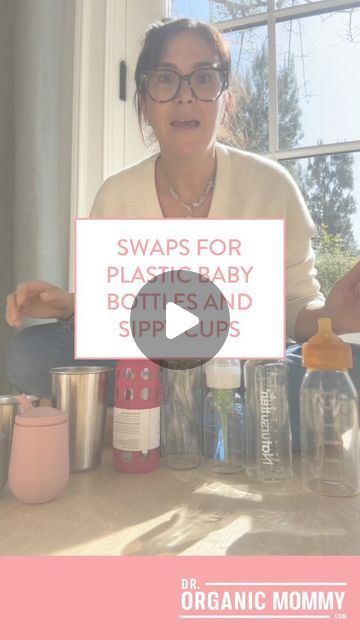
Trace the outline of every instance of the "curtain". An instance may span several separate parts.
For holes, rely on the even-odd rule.
[[[72,94],[75,0],[10,0],[4,2],[1,11],[7,25],[1,27],[1,33],[5,38],[8,56],[5,69],[7,81],[5,99],[8,108],[5,114],[0,109],[0,130],[6,132],[8,181],[5,185],[5,204],[1,212],[1,243],[10,248],[6,257],[6,274],[0,282],[2,294],[13,289],[16,283],[29,279],[43,279],[67,288],[69,263]],[[10,334],[3,321],[0,327],[0,348],[2,352]],[[0,383],[6,385],[1,357],[0,362]],[[5,160],[3,151],[1,157],[3,167]],[[12,31],[10,37],[6,28]]]

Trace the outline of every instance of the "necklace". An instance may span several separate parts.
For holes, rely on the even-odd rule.
[[[191,214],[193,210],[199,208],[204,202],[209,192],[214,189],[215,181],[215,173],[211,176],[205,188],[201,194],[198,200],[191,203],[185,203],[179,194],[176,190],[166,170],[161,162],[161,167],[166,178],[169,184],[169,191],[175,201],[179,202],[179,204]]]

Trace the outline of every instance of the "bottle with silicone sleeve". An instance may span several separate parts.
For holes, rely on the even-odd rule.
[[[115,375],[115,392],[113,438],[113,465],[116,470],[131,473],[141,473],[151,471],[159,467],[160,461],[160,367],[148,359],[118,360]]]
[[[352,367],[352,354],[350,346],[332,332],[331,320],[326,317],[318,320],[319,332],[303,345],[302,354],[303,366],[307,368],[300,391],[301,436],[301,475],[303,488],[309,491],[332,496],[350,496],[360,492],[359,463],[359,429],[358,396],[347,370]]]

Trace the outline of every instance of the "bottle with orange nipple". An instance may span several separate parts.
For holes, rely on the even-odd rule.
[[[347,370],[352,367],[352,354],[350,346],[332,332],[331,320],[326,317],[318,320],[319,330],[302,348],[302,356],[303,366],[307,368],[300,391],[301,433],[301,472],[303,488],[309,491],[334,496],[350,496],[360,492],[359,446],[359,427],[358,396]]]

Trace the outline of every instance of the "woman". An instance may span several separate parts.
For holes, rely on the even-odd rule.
[[[277,164],[256,155],[235,150],[215,142],[233,102],[228,87],[230,68],[229,52],[220,34],[208,25],[183,19],[153,26],[148,32],[136,67],[136,101],[140,126],[145,122],[152,128],[160,147],[160,152],[108,179],[100,189],[93,206],[91,216],[120,218],[163,217],[285,218],[287,238],[287,323],[288,337],[300,342],[316,332],[318,316],[332,317],[334,330],[338,333],[360,331],[360,263],[334,286],[325,302],[314,274],[314,257],[310,242],[315,229],[302,197],[291,177]],[[19,390],[44,395],[49,392],[47,370],[53,366],[70,365],[73,361],[73,295],[44,282],[24,282],[8,296],[6,317],[10,326],[19,327],[23,316],[60,319],[65,322],[29,328],[17,334],[8,355],[7,368],[9,378]],[[297,363],[292,366],[292,390],[295,409],[302,372],[298,353],[293,349]]]

